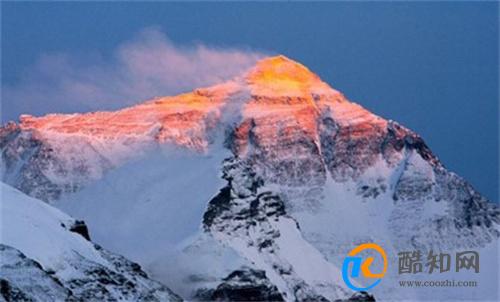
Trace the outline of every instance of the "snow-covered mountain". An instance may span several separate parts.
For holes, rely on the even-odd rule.
[[[40,200],[36,200],[9,186],[1,183],[1,194],[0,207],[1,211],[0,238],[0,273],[1,291],[0,300],[5,301],[182,301],[167,288],[159,283],[150,279],[138,264],[110,252],[91,242],[86,225],[81,221],[76,220]]]
[[[117,111],[80,114],[53,114],[41,117],[21,116],[19,124],[9,123],[0,129],[0,146],[2,153],[3,180],[27,194],[46,201],[78,218],[85,219],[96,242],[141,264],[156,278],[187,299],[319,300],[353,299],[368,298],[354,293],[344,285],[339,269],[346,254],[359,243],[375,242],[384,247],[392,264],[397,263],[397,251],[417,249],[451,252],[462,249],[481,249],[483,260],[498,263],[497,253],[500,217],[499,207],[484,198],[464,180],[445,168],[417,134],[393,121],[386,120],[349,101],[301,64],[282,56],[266,58],[234,80],[173,97],[163,97]],[[495,266],[484,268],[484,278],[476,290],[438,289],[430,291],[401,290],[397,286],[397,269],[390,270],[384,282],[371,293],[378,299],[455,298],[496,300],[498,280]]]

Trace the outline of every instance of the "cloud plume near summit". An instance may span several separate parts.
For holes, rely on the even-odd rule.
[[[42,55],[32,67],[22,73],[19,82],[12,84],[2,84],[2,121],[17,120],[18,116],[24,113],[38,115],[54,112],[62,112],[66,113],[88,111],[115,109],[134,104],[156,96],[172,95],[188,91],[196,88],[214,84],[233,77],[243,72],[265,55],[261,52],[239,48],[219,48],[199,43],[187,45],[176,44],[157,28],[148,28],[135,35],[133,39],[119,45],[109,57],[94,53],[86,56],[62,53]]]

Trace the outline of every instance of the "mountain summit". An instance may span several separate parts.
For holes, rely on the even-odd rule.
[[[271,57],[261,60],[244,76],[251,88],[253,93],[263,95],[288,95],[305,96],[310,95],[317,90],[326,89],[331,89],[328,85],[322,82],[319,77],[304,66],[284,56],[279,56]]]
[[[419,135],[393,121],[384,119],[351,102],[302,65],[283,56],[260,60],[254,67],[233,80],[176,96],[161,97],[118,111],[75,114],[51,114],[41,117],[21,116],[19,124],[9,123],[0,129],[0,148],[2,153],[3,181],[30,195],[51,203],[75,217],[85,219],[96,242],[139,263],[155,277],[188,300],[246,300],[333,301],[339,299],[361,299],[343,284],[339,268],[346,254],[361,242],[375,242],[385,248],[391,264],[397,263],[397,252],[412,250],[450,252],[457,249],[482,249],[484,261],[498,261],[492,250],[498,243],[500,216],[498,207],[484,198],[466,181],[445,168]],[[397,288],[398,273],[391,269],[386,279],[373,293],[376,298],[402,300],[425,298],[421,292]],[[453,289],[436,289],[449,297],[494,299],[497,280],[481,280],[479,287],[463,292]],[[490,268],[485,266],[485,276],[497,275]]]
[[[239,124],[235,129],[240,138],[251,124],[255,124],[255,131],[260,131],[261,126],[269,128],[269,136],[277,135],[276,131],[303,131],[319,146],[319,119],[331,118],[339,125],[346,126],[353,135],[368,137],[387,127],[387,121],[370,113],[359,105],[347,101],[343,95],[330,87],[302,65],[283,56],[263,59],[241,76],[231,81],[172,97],[160,97],[123,110],[74,114],[50,114],[40,117],[21,115],[19,124],[10,123],[1,129],[0,136],[5,137],[18,133],[25,133],[17,138],[23,140],[29,135],[31,141],[41,142],[44,147],[50,145],[51,151],[41,148],[37,151],[41,157],[59,156],[58,165],[65,165],[48,173],[18,172],[31,174],[17,179],[14,187],[37,191],[29,194],[45,200],[56,198],[65,190],[74,190],[88,180],[98,178],[109,168],[119,166],[151,146],[159,144],[171,144],[202,152],[206,151],[214,134],[222,123],[229,127]],[[78,179],[56,186],[51,186],[57,181],[68,182],[68,177],[58,178],[57,173],[76,169],[85,170],[88,175],[79,175]],[[36,174],[51,189],[42,185],[34,187],[25,182]],[[5,139],[6,174],[10,174],[9,145]],[[80,152],[82,159],[68,159],[66,155]],[[239,139],[237,147],[243,148],[246,142]],[[280,127],[271,127],[279,122]],[[269,124],[270,128],[261,123]]]

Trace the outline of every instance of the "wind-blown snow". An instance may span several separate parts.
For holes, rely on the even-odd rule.
[[[142,264],[153,276],[184,296],[188,294],[185,278],[190,275],[204,276],[204,267],[201,258],[224,253],[230,255],[232,251],[226,251],[217,247],[201,247],[199,251],[201,255],[191,253],[201,241],[210,245],[211,238],[200,239],[200,223],[206,208],[207,197],[214,195],[222,185],[219,166],[224,157],[228,156],[228,151],[221,148],[211,151],[209,155],[204,155],[187,150],[161,148],[152,151],[142,158],[111,171],[98,182],[93,183],[76,193],[66,195],[55,204],[67,213],[85,220],[95,242]],[[225,276],[231,272],[224,269],[218,274],[216,269],[211,268],[210,275]],[[204,259],[205,267],[211,267],[216,259]],[[197,260],[187,260],[186,254]],[[190,263],[198,263],[199,267],[193,267]],[[223,258],[230,262],[231,256]]]
[[[176,96],[159,98],[119,111],[71,115],[23,116],[20,125],[10,123],[0,129],[3,179],[32,196],[38,196],[76,217],[85,219],[96,242],[141,263],[151,273],[189,299],[199,298],[220,286],[229,287],[238,283],[224,280],[231,273],[238,272],[233,277],[249,276],[261,278],[256,284],[266,284],[263,295],[282,296],[285,300],[349,298],[352,293],[346,290],[338,270],[348,252],[360,243],[375,242],[386,250],[391,265],[396,264],[398,251],[412,249],[433,250],[452,253],[458,249],[478,249],[481,254],[481,263],[496,264],[500,217],[499,208],[490,203],[461,178],[445,169],[420,136],[392,121],[386,120],[349,101],[339,92],[331,88],[305,67],[282,56],[262,60],[244,75],[228,82]],[[435,293],[450,300],[456,297],[491,299],[496,297],[497,265],[482,265],[484,276],[451,275],[480,281],[480,288],[464,290],[453,289],[413,290],[396,288],[399,277],[390,266],[388,274],[374,292],[376,299],[431,299]],[[416,278],[435,277],[424,275]]]

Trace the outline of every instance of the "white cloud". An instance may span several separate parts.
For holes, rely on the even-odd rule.
[[[17,118],[19,114],[26,113],[37,115],[53,112],[74,112],[94,110],[114,109],[137,103],[156,96],[171,95],[190,90],[194,88],[206,86],[234,77],[253,65],[259,58],[263,57],[263,53],[242,49],[232,49],[211,47],[202,44],[190,45],[178,45],[169,40],[162,32],[154,28],[149,28],[137,34],[135,38],[117,47],[111,58],[106,59],[98,55],[84,58],[69,54],[50,54],[42,55],[34,66],[27,71],[17,84],[2,86],[2,116],[4,120]]]

